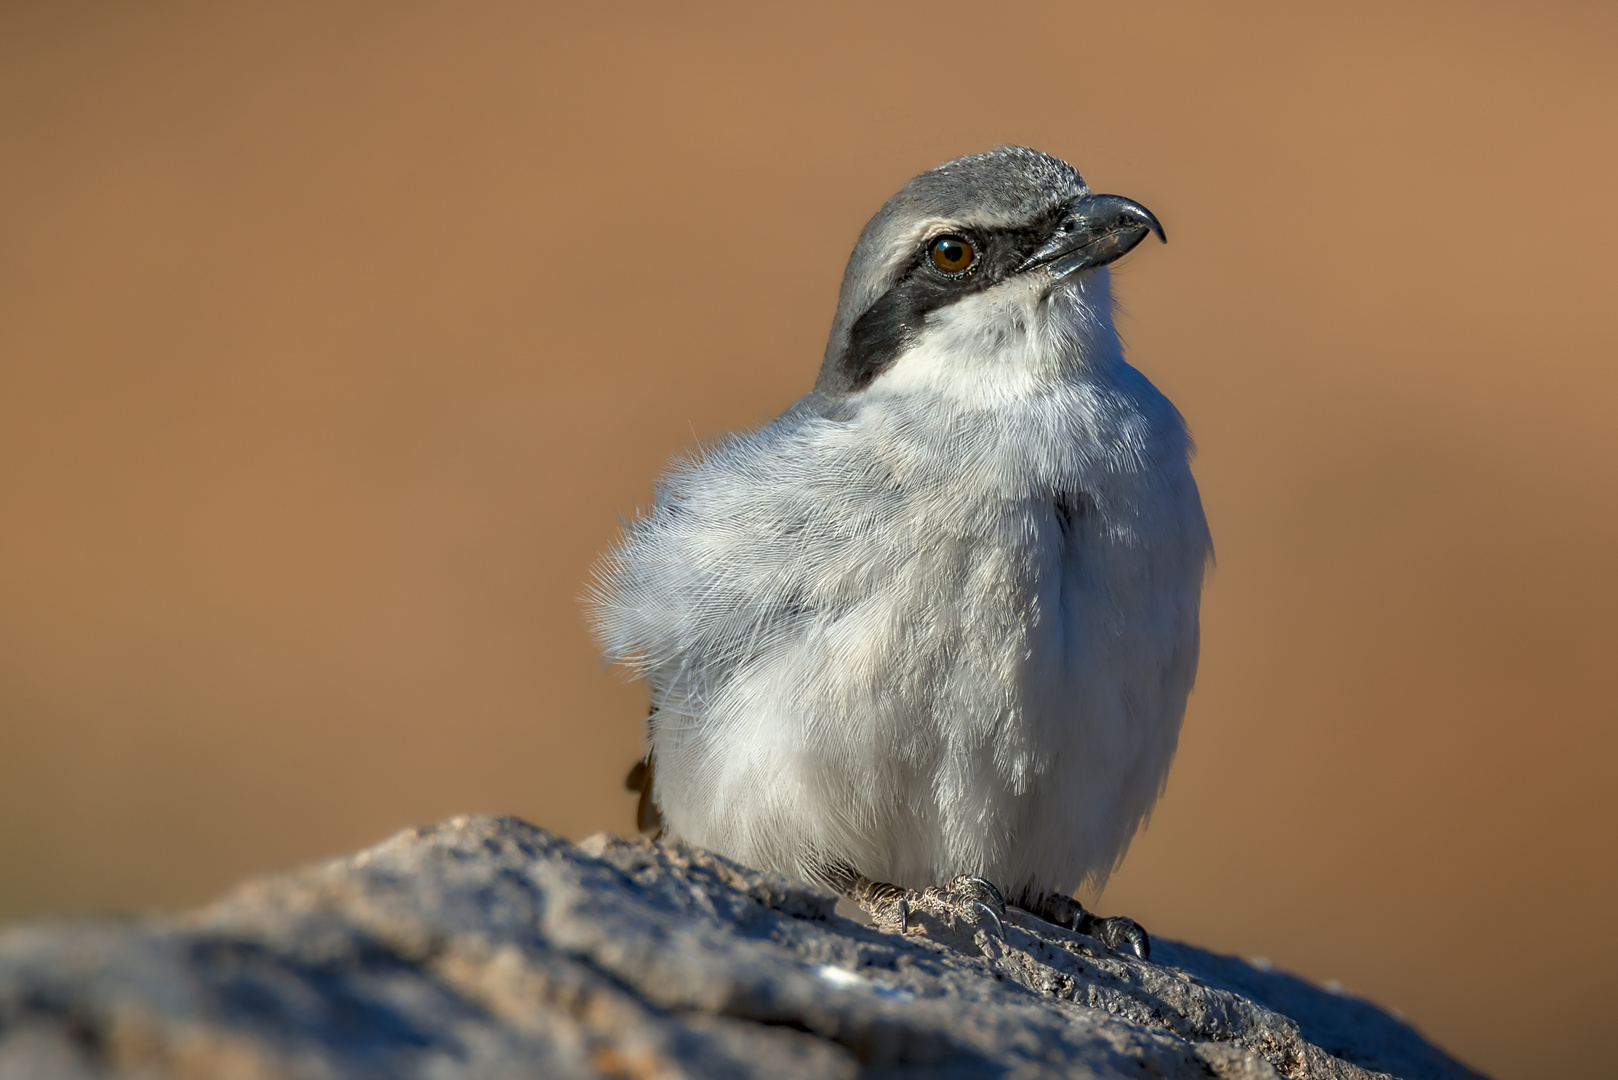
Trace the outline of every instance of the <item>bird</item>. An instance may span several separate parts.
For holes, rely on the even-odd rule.
[[[1024,146],[1003,146],[950,160],[911,179],[868,221],[851,251],[818,377],[809,391],[772,422],[684,453],[660,479],[652,502],[597,564],[586,598],[602,652],[650,685],[649,753],[628,780],[642,794],[640,824],[747,864],[819,883],[904,920],[924,895],[1001,915],[1007,902],[1145,959],[1151,938],[1133,919],[1095,917],[1073,895],[1105,884],[1164,789],[1198,664],[1200,596],[1213,545],[1191,465],[1194,446],[1176,406],[1123,357],[1108,266],[1163,227],[1140,203],[1091,191],[1072,164]]]

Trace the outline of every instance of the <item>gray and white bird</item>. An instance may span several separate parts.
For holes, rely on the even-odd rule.
[[[1162,227],[1147,209],[1124,197],[1091,193],[1073,166],[1028,148],[1007,147],[950,161],[909,181],[864,227],[848,263],[820,374],[812,390],[777,419],[677,462],[661,480],[654,503],[599,566],[589,602],[606,656],[629,665],[651,685],[650,776],[636,772],[669,834],[744,862],[835,886],[875,904],[962,877],[987,883],[978,900],[1012,902],[1146,955],[1147,937],[1129,919],[1097,920],[1068,897],[1083,884],[1102,885],[1163,790],[1197,667],[1199,598],[1212,544],[1189,462],[1193,448],[1179,412],[1122,354],[1106,266]]]

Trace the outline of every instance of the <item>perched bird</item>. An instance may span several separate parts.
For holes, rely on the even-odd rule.
[[[1197,667],[1199,597],[1212,545],[1189,461],[1193,448],[1178,410],[1122,357],[1106,266],[1162,227],[1146,208],[1121,196],[1093,194],[1070,164],[1027,148],[1005,147],[951,161],[912,179],[865,226],[849,260],[821,371],[812,390],[767,427],[732,436],[673,465],[652,504],[598,567],[589,602],[606,655],[630,665],[651,685],[650,758],[631,778],[670,834],[744,862],[832,885],[872,905],[903,905],[928,886],[955,881],[949,895],[994,909],[1005,900],[1145,956],[1149,939],[1130,919],[1097,920],[1069,897],[1080,885],[1104,883],[1163,789]]]

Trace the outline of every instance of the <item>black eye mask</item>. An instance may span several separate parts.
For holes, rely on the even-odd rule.
[[[915,343],[925,325],[928,315],[965,297],[985,290],[1009,278],[1055,232],[1057,215],[1053,213],[1051,221],[1036,229],[957,230],[943,235],[962,239],[976,250],[976,258],[965,272],[951,272],[939,266],[933,255],[934,237],[919,251],[903,276],[859,317],[851,327],[848,344],[835,364],[828,366],[817,389],[832,393],[848,393],[863,389]]]

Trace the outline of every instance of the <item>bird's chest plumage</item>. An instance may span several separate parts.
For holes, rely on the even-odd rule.
[[[1172,753],[1195,659],[1195,609],[1207,540],[1176,414],[1150,415],[1155,390],[1076,384],[990,409],[941,406],[915,394],[871,403],[851,417],[792,416],[716,450],[674,478],[627,548],[618,626],[647,658],[654,703],[653,741],[665,818],[679,835],[759,864],[807,872],[832,857],[882,879],[919,886],[966,871],[1015,887],[1036,881],[1065,889],[1110,865],[1157,794]]]
[[[830,648],[816,684],[848,708],[833,719],[850,776],[881,778],[863,789],[838,792],[881,821],[893,843],[863,857],[899,881],[925,881],[951,864],[989,867],[1008,883],[1052,873],[1074,881],[1117,852],[1155,795],[1173,750],[1195,650],[1195,596],[1206,546],[1193,486],[1168,482],[1141,449],[1158,452],[1158,434],[1131,408],[1111,422],[1040,403],[976,415],[902,406],[842,435],[830,458],[857,462],[873,482],[847,488],[839,517],[849,546],[823,563],[817,600]],[[1168,461],[1185,459],[1169,430]]]

